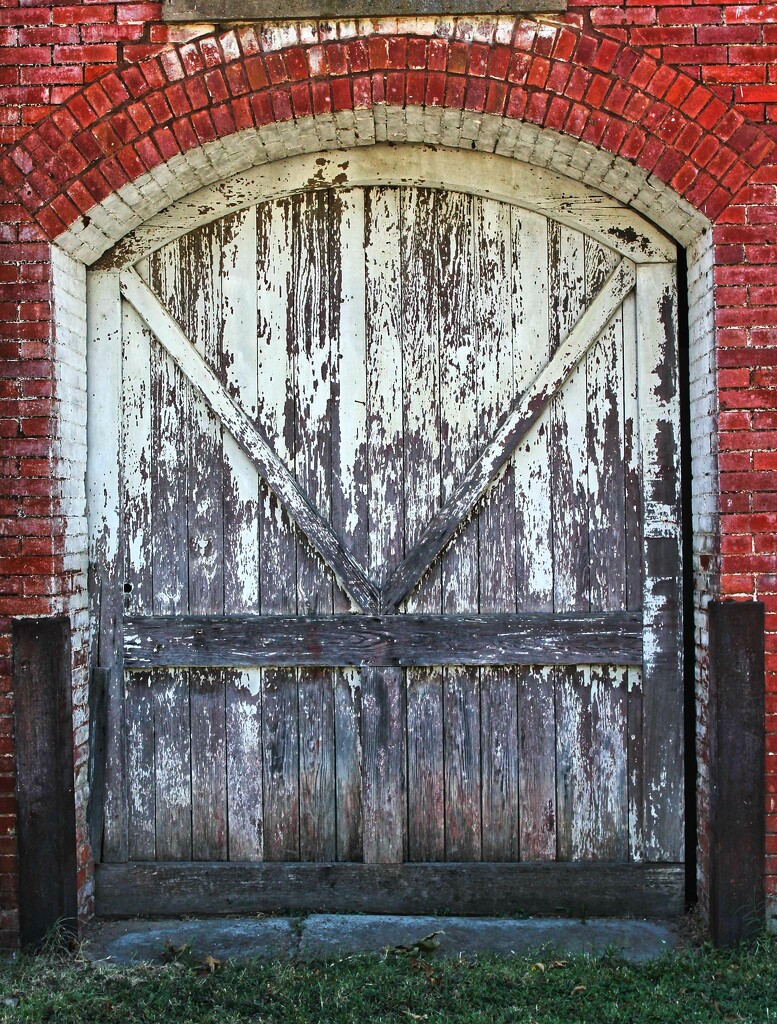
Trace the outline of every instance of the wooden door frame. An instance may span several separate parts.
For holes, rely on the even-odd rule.
[[[96,665],[109,671],[107,765],[120,789],[124,787],[123,662],[119,502],[120,498],[121,308],[120,272],[173,239],[204,224],[254,204],[312,188],[394,184],[446,188],[497,199],[539,213],[601,241],[636,265],[637,289],[654,312],[642,316],[641,374],[654,378],[653,389],[667,388],[651,327],[663,317],[668,332],[671,318],[662,307],[675,287],[676,252],[673,243],[635,212],[608,196],[549,171],[493,155],[410,146],[402,148],[380,145],[361,149],[303,156],[256,168],[183,198],[125,237],[96,263],[89,276],[88,374],[90,399],[88,484],[92,565],[90,597],[97,638]],[[600,913],[622,903],[612,893],[632,889],[631,908],[635,913],[681,911],[683,865],[630,864],[622,865],[565,865],[572,904],[594,883]],[[279,898],[272,882],[281,867],[291,875],[287,895],[291,905],[299,905],[314,878],[328,877],[334,905],[372,878],[378,891],[396,872],[396,865],[256,865],[242,867],[254,878],[250,885],[239,876],[238,865],[218,866],[219,877],[231,879],[243,895],[230,909],[264,910]],[[157,879],[160,865],[103,865],[98,876],[100,912],[111,913],[112,899],[130,879],[142,895],[148,871]],[[459,892],[461,865],[411,865],[424,878],[416,884],[427,896],[423,907],[443,910],[451,892]],[[503,867],[482,865],[497,872],[484,888],[516,884],[522,894],[547,887],[547,865],[516,864]],[[652,579],[656,565],[667,558],[666,513],[656,506],[645,522],[646,568]],[[106,802],[105,815],[118,840],[114,848],[126,852],[127,825],[123,807]],[[658,621],[652,640],[671,658],[669,638],[678,639],[679,621]],[[193,900],[191,884],[199,875],[193,866],[168,866],[182,877],[183,890],[171,889],[171,908],[185,891]],[[204,882],[198,902],[188,904],[188,912],[212,912]],[[405,908],[422,906],[405,888]],[[657,776],[671,775],[673,764],[660,764]],[[162,912],[148,893],[147,911]],[[682,644],[674,643],[675,658],[682,658]],[[678,529],[668,543],[679,549]],[[531,905],[548,907],[534,894]],[[674,772],[682,788],[682,768]],[[585,879],[577,889],[572,879]],[[481,899],[478,913],[488,909]],[[257,869],[265,880],[257,884]]]

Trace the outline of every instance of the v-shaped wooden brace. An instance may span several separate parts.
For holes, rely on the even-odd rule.
[[[300,530],[309,539],[345,590],[363,611],[374,614],[396,611],[464,521],[530,429],[587,352],[636,283],[635,267],[629,260],[623,258],[542,371],[515,402],[491,441],[469,468],[455,492],[430,521],[416,545],[409,552],[380,592],[309,500],[261,432],[236,403],[174,319],[133,269],[121,274],[121,291],[187,378],[246,453]]]
[[[527,389],[518,396],[493,438],[469,468],[453,494],[427,525],[418,541],[381,589],[381,612],[395,611],[416,585],[486,491],[519,444],[604,329],[636,282],[635,266],[630,260],[623,259],[613,271],[594,300],[583,313],[568,336]]]
[[[233,400],[207,363],[155,295],[133,269],[122,273],[120,281],[122,295],[134,308],[189,381],[202,395],[208,405],[254,464],[256,468],[298,527],[313,545],[333,572],[343,588],[363,611],[373,613],[379,612],[379,595],[377,589],[354,558],[343,546],[329,525],[312,505],[288,469],[253,422]]]

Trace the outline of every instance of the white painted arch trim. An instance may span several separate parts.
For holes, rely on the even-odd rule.
[[[333,180],[320,180],[320,186],[344,183],[333,179],[347,172],[349,184],[357,184],[357,172],[366,176],[362,184],[377,183],[370,175],[380,168],[380,183],[409,183],[456,187],[457,180],[469,191],[524,205],[591,234],[635,262],[646,262],[646,256],[609,231],[616,216],[622,228],[634,217],[634,230],[656,248],[652,260],[673,261],[673,248],[663,232],[684,246],[693,245],[710,227],[709,221],[665,184],[638,167],[582,141],[534,125],[497,116],[448,109],[377,106],[371,109],[316,116],[239,132],[176,157],[105,198],[57,238],[57,245],[81,262],[92,265],[121,241],[110,263],[121,267],[182,232],[179,228],[159,240],[176,212],[162,213],[188,196],[185,206],[191,219],[195,201],[216,202],[219,192],[225,205],[221,213],[206,210],[199,224],[241,207],[235,194],[230,198],[230,178],[274,180],[276,193],[282,180],[288,194],[295,169],[299,167],[297,185],[311,188],[311,177],[325,178],[329,166]],[[420,162],[429,165],[422,180],[412,177]],[[261,170],[262,166],[287,160],[285,167]],[[197,226],[192,218],[185,231]],[[243,207],[259,199],[242,201]],[[412,154],[420,149],[423,159]]]
[[[102,258],[98,266],[124,269],[172,240],[207,223],[253,205],[312,189],[397,185],[429,187],[469,193],[505,202],[534,211],[594,238],[636,263],[675,262],[677,248],[665,235],[619,201],[599,191],[554,172],[498,155],[422,145],[397,145],[385,144],[303,155],[251,168],[182,198],[135,229]]]

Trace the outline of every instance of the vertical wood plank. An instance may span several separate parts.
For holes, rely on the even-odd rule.
[[[511,206],[489,200],[473,199],[476,291],[473,304],[478,356],[478,435],[481,448],[485,444],[515,397],[515,376],[513,367],[511,269]],[[482,806],[482,858],[487,861],[514,861],[519,859],[519,822],[517,676],[515,667],[480,669]],[[481,614],[515,611],[516,603],[515,517],[515,465],[512,459],[500,478],[496,480],[483,500],[477,519],[478,529],[479,605]]]
[[[295,196],[292,200],[293,301],[289,323],[289,340],[294,347],[296,364],[296,392],[295,475],[309,499],[328,521],[331,516],[331,399],[332,363],[331,340],[331,267],[339,258],[339,246],[330,249],[329,213],[329,193],[321,190]],[[299,710],[299,753],[300,853],[301,860],[334,860],[336,855],[334,770],[334,709],[331,669],[301,668],[298,674]],[[297,547],[298,608],[301,614],[331,614],[333,606],[333,582],[317,555],[303,540]]]
[[[624,436],[623,314],[619,310],[586,356],[588,463],[588,535],[592,610],[620,610],[626,606],[626,546]],[[599,666],[591,670],[591,714],[593,750],[588,785],[590,789],[591,827],[583,854],[587,857],[614,861],[628,859],[627,688],[626,669],[613,666]],[[587,237],[585,244],[586,301],[592,302],[618,261],[617,255]]]
[[[226,714],[226,781],[229,860],[261,860],[263,853],[263,803],[261,673],[257,668],[224,672]],[[256,209],[250,208],[221,222],[221,280],[222,364],[219,372],[228,390],[253,420],[257,415],[257,326]],[[223,432],[224,613],[257,613],[259,609],[259,478],[254,466],[227,432]]]
[[[153,614],[176,614],[188,608],[188,554],[187,517],[188,497],[187,464],[189,386],[171,359],[157,342],[152,345],[152,546]],[[191,745],[188,673],[178,670],[163,670],[154,674],[156,860],[190,860],[192,853],[191,808]],[[165,253],[151,256],[149,270],[150,282],[157,294],[165,294]]]
[[[683,861],[684,839],[682,567],[680,505],[679,420],[676,277],[674,264],[654,264],[637,267],[637,328],[641,458],[643,505],[644,638],[643,685],[643,798],[644,856],[651,860]]]
[[[523,860],[554,859],[556,852],[556,755],[554,681],[552,669],[537,666],[517,668],[519,716],[519,793],[520,855]],[[552,502],[550,410],[536,424],[514,455],[516,512],[515,517],[516,609],[520,611],[547,611],[553,609]],[[545,217],[515,208],[511,212],[511,275],[514,387],[518,393],[533,379],[550,358],[549,314],[548,227]]]
[[[153,609],[152,546],[152,337],[132,307],[124,302],[122,314],[123,359],[122,449],[123,468],[122,485],[122,508],[124,539],[124,608],[128,614],[151,614]],[[130,860],[153,860],[156,854],[154,721],[153,672],[125,674],[125,715],[119,722],[126,730],[128,803],[128,855]]]
[[[438,300],[440,312],[440,382],[442,501],[447,500],[478,451],[478,341],[473,321],[473,283],[474,271],[472,197],[463,193],[442,193],[438,196],[435,246],[438,256]],[[480,694],[478,669],[470,667],[452,667],[444,669],[443,720],[445,795],[445,840],[446,860],[478,861],[482,857],[481,808]],[[479,571],[477,522],[473,518],[462,527],[449,547],[441,555],[443,613],[472,612],[478,609]]]
[[[291,198],[257,206],[258,422],[280,457],[290,466],[294,466],[294,352],[288,340],[288,319],[291,300],[292,252]],[[270,861],[299,860],[299,744],[297,674],[295,669],[275,668],[262,671],[262,727],[264,815],[264,858]],[[268,487],[260,480],[260,581],[262,614],[296,614],[296,541],[292,524]]]
[[[188,418],[186,454],[188,458],[186,526],[188,549],[188,609],[195,614],[223,614],[223,470],[221,425],[196,389],[189,388],[187,399]],[[209,365],[218,370],[222,360],[222,329],[223,321],[221,268],[222,221],[216,221],[185,235],[166,246],[154,256],[154,285],[160,298]],[[189,672],[191,752],[192,856],[195,860],[225,859],[227,850],[226,793],[226,765],[223,672],[194,669]]]
[[[90,578],[89,582],[91,619],[95,626],[91,647],[91,665],[109,670],[109,688],[104,701],[94,701],[94,685],[89,704],[104,707],[105,722],[90,722],[93,737],[100,733],[105,737],[104,765],[93,765],[90,781],[90,820],[92,849],[96,859],[123,860],[127,855],[128,837],[124,689],[121,631],[122,603],[121,443],[122,359],[122,307],[117,274],[113,272],[92,272],[89,283],[87,318],[87,351],[88,409],[87,420],[87,476]],[[101,772],[103,776],[101,791],[96,790]]]
[[[347,192],[333,191],[330,197],[332,245],[338,244],[340,256],[332,265],[332,526],[361,565],[368,565],[367,409],[365,293],[365,235],[364,190],[354,189]],[[342,668],[333,670],[334,710],[337,860],[350,861],[362,859],[361,708],[361,680],[358,668]],[[352,601],[336,586],[334,593],[334,612],[352,611]]]
[[[710,745],[711,839],[710,862],[710,922],[713,941],[719,946],[729,947],[763,933],[765,892],[765,787],[764,638],[765,609],[761,602],[713,601],[709,607]]]
[[[439,360],[439,317],[437,305],[438,281],[436,263],[429,240],[436,238],[436,209],[438,192],[424,189],[405,189],[401,194],[402,307],[401,311],[404,412],[404,543],[406,552],[417,541],[423,529],[441,503]],[[436,861],[445,859],[443,715],[443,670],[431,668],[407,670],[408,857],[414,861]],[[439,559],[404,604],[406,611],[442,613],[441,575]]]
[[[368,570],[374,582],[382,584],[403,555],[402,520],[403,495],[402,482],[402,353],[400,306],[403,283],[401,273],[401,202],[399,189],[373,188],[365,192],[364,221],[365,256],[367,395],[367,460],[369,471],[368,516],[370,521]],[[399,669],[362,669],[363,843],[364,861],[376,863],[400,862],[405,858],[406,840],[405,696],[403,674]]]
[[[626,603],[628,609],[642,608],[643,591],[642,538],[642,517],[637,350],[636,341],[636,299],[633,292],[625,299],[623,309],[624,423]],[[627,670],[628,737],[629,858],[638,862],[643,857],[643,847],[642,698],[642,669],[632,667]]]
[[[12,645],[14,709],[14,730],[16,745],[16,803],[18,810],[18,841],[19,921],[20,939],[24,947],[40,947],[50,929],[59,924],[72,934],[78,931],[77,912],[76,814],[74,793],[72,688],[70,619],[15,619],[12,624]]]
[[[588,545],[586,398],[586,366],[582,363],[572,374],[551,406],[552,476],[554,584],[554,608],[556,612],[589,610],[590,604]],[[563,860],[574,859],[582,853],[575,846],[576,837],[589,831],[579,823],[583,807],[574,803],[590,766],[590,751],[584,752],[582,743],[590,724],[582,718],[590,714],[590,670],[583,666],[554,669],[557,738],[557,856]],[[551,349],[553,353],[569,332],[585,305],[585,272],[583,235],[549,221],[550,304],[549,308]]]

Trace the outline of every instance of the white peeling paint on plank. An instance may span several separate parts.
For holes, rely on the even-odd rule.
[[[123,392],[122,401],[122,515],[124,531],[124,608],[127,613],[150,613],[153,609],[151,493],[152,448],[151,335],[130,304],[122,303]],[[143,673],[139,679],[125,674],[125,701],[124,718],[127,747],[128,855],[130,859],[153,860],[156,855],[155,812],[153,673]]]
[[[291,201],[285,200],[261,206],[256,210],[258,419],[269,441],[285,465],[293,465],[294,423],[287,410],[293,407],[294,379],[294,356],[287,342],[287,322],[292,270]],[[263,858],[278,861],[299,860],[299,747],[297,670],[272,668],[262,671],[263,829]],[[263,615],[297,612],[295,527],[275,496],[263,480],[259,482],[261,523],[260,559],[261,611]]]
[[[450,497],[470,463],[478,455],[478,335],[474,324],[475,280],[473,214],[473,198],[462,193],[439,193],[434,251],[438,254],[437,287],[440,321],[440,387],[442,478],[442,502]],[[450,667],[443,670],[443,741],[445,788],[445,860],[477,861],[482,857],[481,808],[480,693],[478,669],[468,667]],[[477,520],[470,518],[458,533],[456,540],[441,556],[443,613],[472,612],[478,610],[479,584],[479,557]]]
[[[333,355],[331,365],[333,380],[332,422],[332,524],[337,534],[362,565],[368,566],[367,409],[365,220],[365,196],[362,190],[344,190],[330,193],[331,212],[330,235],[334,247],[339,236],[339,260],[333,265]],[[339,861],[357,860],[362,854],[361,674],[357,668],[338,668],[333,671],[335,751],[336,856]],[[333,607],[335,612],[357,611],[348,595],[336,586]]]
[[[475,292],[473,307],[477,344],[479,443],[492,434],[505,409],[514,402],[516,387],[513,354],[512,294],[505,296],[505,286],[511,284],[512,257],[511,207],[490,200],[476,199],[473,203],[474,224]],[[482,805],[482,858],[487,861],[516,861],[520,854],[518,764],[517,670],[511,666],[480,671],[480,730]],[[516,606],[516,542],[515,459],[511,459],[501,477],[495,481],[481,504],[477,519],[478,535],[479,612],[513,611]]]
[[[260,669],[225,672],[226,756],[228,859],[250,861],[263,859],[262,693]],[[252,207],[230,218],[222,233],[221,268],[222,377],[231,396],[237,399],[250,418],[257,417],[258,401],[256,209]],[[226,613],[260,612],[259,497],[259,476],[255,466],[226,431],[223,435],[224,476],[224,604]]]
[[[403,411],[404,483],[404,555],[418,539],[426,523],[440,506],[441,453],[440,362],[440,326],[436,300],[438,287],[437,268],[430,240],[436,237],[437,192],[407,189],[398,194],[401,207],[401,237],[398,250],[403,256],[401,268],[402,369],[401,394],[394,399]],[[443,672],[438,668],[408,670],[406,677],[407,706],[408,814],[408,855],[413,860],[436,861],[445,859],[443,728]],[[424,611],[439,614],[442,609],[440,565],[436,563],[403,605],[406,612]]]
[[[112,668],[107,704],[104,792],[91,794],[90,801],[102,804],[102,821],[95,824],[102,829],[102,857],[120,859],[127,854],[126,748],[123,727],[124,684],[119,652],[116,644],[122,596],[120,500],[122,471],[120,406],[122,381],[121,321],[121,299],[116,276],[108,272],[91,276],[86,313],[87,409],[86,422],[87,440],[86,475],[90,576],[89,610],[93,626],[90,655],[93,665]],[[65,292],[66,308],[73,303]]]
[[[680,535],[679,403],[677,369],[677,305],[675,269],[671,264],[659,264],[639,271],[637,286],[637,336],[643,514],[644,592],[643,743],[643,838],[645,859],[675,857],[679,862],[684,856],[682,616],[680,589],[682,562]]]

